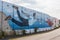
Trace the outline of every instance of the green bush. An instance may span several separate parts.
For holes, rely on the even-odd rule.
[[[0,38],[2,38],[2,32],[0,30]]]
[[[4,37],[4,32],[2,31],[0,31],[0,39]]]

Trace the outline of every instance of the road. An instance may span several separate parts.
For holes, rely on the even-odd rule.
[[[9,39],[10,40],[60,40],[60,28],[57,29],[49,32],[39,34],[35,34],[33,35],[21,37],[17,38]]]

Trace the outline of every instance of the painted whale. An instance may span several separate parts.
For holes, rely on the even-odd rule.
[[[56,23],[57,25],[59,24],[55,22],[57,21],[55,20],[60,21],[58,20],[57,19],[46,14],[42,12],[40,12],[30,9],[20,6],[15,5],[5,2],[3,2],[2,6],[3,4],[3,9],[2,7],[3,11],[2,9],[3,13],[7,16],[5,17],[10,16],[11,16],[11,19],[8,20],[8,23],[13,30],[21,30],[28,29],[41,28],[51,28],[51,29],[55,27],[56,27]],[[19,9],[14,8],[13,6],[17,7]]]

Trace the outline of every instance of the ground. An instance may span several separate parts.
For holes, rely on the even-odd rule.
[[[44,33],[42,33],[40,34],[41,33],[32,35],[22,37],[9,39],[10,40],[60,40],[60,28],[58,29],[56,29],[56,30]]]

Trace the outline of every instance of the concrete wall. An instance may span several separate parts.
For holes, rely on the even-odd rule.
[[[12,32],[12,30],[9,25],[7,21],[3,20],[7,17],[2,13],[0,11],[0,30],[4,31],[7,35],[10,35]]]
[[[9,34],[12,30],[7,21],[4,20],[6,18],[6,16],[10,15],[13,16],[13,8],[12,8],[12,4],[6,3],[5,1],[3,5],[3,12],[4,12],[4,14],[3,13],[0,13],[1,15],[0,15],[0,29]],[[39,15],[39,18],[42,17],[42,19],[45,21],[47,18],[50,18],[52,20],[52,18],[49,15],[41,13],[42,16]],[[29,9],[23,8],[21,7],[21,9],[20,10],[23,9],[24,11],[28,13],[31,14],[31,12],[36,12],[36,11],[33,11]],[[57,25],[57,27],[59,22],[57,22],[57,20],[56,20],[56,24],[55,21],[54,21],[55,19],[53,21],[55,23],[54,26],[52,26],[52,28],[55,27],[55,25]],[[17,18],[15,17],[16,16],[16,10],[14,9],[14,17]],[[0,10],[2,10],[2,2],[0,1],[1,6],[0,6]],[[17,30],[16,33],[21,33],[21,30]],[[16,28],[19,27],[18,25]],[[35,31],[32,29],[33,32]],[[45,27],[44,30],[46,30]],[[47,30],[50,30],[50,29],[47,29]],[[28,32],[29,32],[29,29]],[[4,15],[4,14],[6,14]],[[5,15],[7,15],[5,16]],[[1,25],[3,25],[1,26]],[[28,10],[29,10],[29,11]],[[38,12],[37,12],[38,13]],[[38,15],[37,15],[38,16]],[[45,24],[45,23],[44,23]],[[15,27],[15,26],[14,26]],[[43,30],[43,29],[42,29]],[[31,31],[31,30],[30,30]]]

